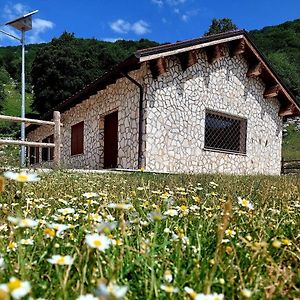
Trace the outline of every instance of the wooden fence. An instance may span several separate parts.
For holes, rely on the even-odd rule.
[[[300,175],[300,160],[291,160],[289,161],[282,161],[282,174],[286,174],[299,173]]]
[[[10,116],[0,115],[0,120],[5,120],[7,121],[18,122],[41,125],[49,125],[54,127],[54,143],[49,143],[33,142],[16,140],[4,139],[0,139],[0,144],[22,145],[24,146],[33,147],[50,148],[54,148],[54,153],[53,162],[55,167],[60,167],[61,159],[61,127],[62,125],[60,121],[60,111],[54,111],[53,116],[53,121],[47,121],[34,119],[15,117]]]

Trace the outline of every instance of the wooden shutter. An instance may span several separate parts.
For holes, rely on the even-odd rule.
[[[71,155],[73,155],[82,154],[84,149],[84,123],[83,121],[81,122],[76,124],[71,127]]]

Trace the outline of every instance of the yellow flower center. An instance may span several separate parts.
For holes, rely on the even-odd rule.
[[[50,237],[54,237],[55,235],[55,231],[51,229],[47,228],[44,230],[44,234],[50,236]]]
[[[15,243],[13,242],[9,242],[8,247],[10,249],[14,249],[15,247]]]
[[[61,264],[61,265],[65,263],[65,258],[66,257],[62,256],[57,260],[57,264]]]
[[[248,201],[245,199],[242,200],[242,205],[245,206],[249,205],[248,204]]]
[[[97,247],[101,247],[102,246],[102,242],[99,240],[94,240],[93,243],[94,246]]]
[[[21,287],[22,283],[19,279],[14,279],[10,281],[7,285],[10,291],[12,291]]]
[[[27,182],[29,177],[25,174],[21,174],[23,173],[19,174],[16,176],[16,181],[23,182]]]

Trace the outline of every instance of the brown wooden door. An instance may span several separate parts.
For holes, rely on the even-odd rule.
[[[118,112],[113,112],[113,113],[106,115],[104,121],[104,168],[116,168],[117,166],[118,152]]]

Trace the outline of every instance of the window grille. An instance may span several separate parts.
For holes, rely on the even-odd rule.
[[[71,155],[83,154],[84,144],[84,123],[83,121],[81,122],[76,124],[72,126],[71,127]]]
[[[240,118],[233,116],[211,111],[206,111],[205,126],[205,148],[210,149],[229,152],[246,154],[246,145],[247,123],[247,119]]]

